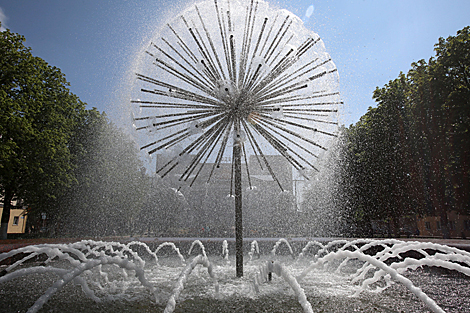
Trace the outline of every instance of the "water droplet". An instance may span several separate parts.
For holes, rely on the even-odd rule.
[[[197,121],[192,121],[194,122],[191,122],[188,128],[190,134],[192,135],[196,134],[201,133],[203,132],[203,128],[201,127]]]
[[[284,118],[283,109],[281,106],[277,105],[275,105],[272,110],[271,116],[274,118],[279,119],[280,119]]]
[[[246,136],[245,132],[241,130],[237,133],[238,132],[234,132],[233,138],[234,144],[235,145],[245,142],[246,138]]]
[[[314,11],[314,6],[313,4],[309,6],[306,11],[305,16],[308,18],[310,18],[312,15]]]
[[[156,117],[152,117],[148,119],[147,120],[147,131],[150,133],[152,133],[156,131],[156,127],[155,125],[157,121],[156,122]]]

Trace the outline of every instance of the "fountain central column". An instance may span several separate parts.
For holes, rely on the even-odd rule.
[[[236,277],[243,277],[243,236],[242,213],[242,193],[241,170],[241,147],[240,143],[233,145],[234,167],[234,178],[235,200],[235,228],[236,250]]]

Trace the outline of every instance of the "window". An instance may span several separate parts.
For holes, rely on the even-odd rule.
[[[431,224],[428,220],[426,223],[425,221],[425,229],[427,230],[431,230]]]
[[[449,229],[451,230],[455,230],[455,221],[449,221]]]
[[[19,216],[14,216],[13,221],[13,225],[16,225],[14,226],[18,225],[19,221]]]
[[[441,222],[439,221],[437,221],[436,224],[437,229],[440,230],[441,228]]]
[[[465,220],[464,223],[465,230],[470,230],[470,220]]]

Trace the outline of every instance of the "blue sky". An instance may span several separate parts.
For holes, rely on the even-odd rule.
[[[128,100],[123,95],[130,86],[128,80],[132,65],[142,46],[147,44],[149,39],[170,16],[174,16],[191,2],[182,0],[175,1],[159,0],[126,1],[90,0],[0,0],[0,16],[3,26],[26,37],[26,44],[32,48],[33,54],[60,68],[71,84],[71,90],[91,107],[104,111],[119,124],[120,109]],[[440,37],[455,35],[456,31],[470,24],[470,1],[466,0],[311,0],[307,1],[295,0],[275,3],[278,7],[288,9],[303,19],[306,27],[318,33],[322,38],[339,71],[342,97],[345,103],[342,121],[346,126],[357,121],[374,103],[372,93],[377,86],[381,87],[389,81],[396,78],[401,71],[407,72],[412,62],[434,56],[433,47]],[[305,16],[309,7],[310,17]]]

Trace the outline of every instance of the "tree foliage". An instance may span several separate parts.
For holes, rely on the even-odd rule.
[[[444,236],[448,236],[447,213],[451,209],[466,213],[470,211],[469,204],[470,102],[470,27],[466,27],[453,36],[440,39],[435,48],[436,55],[427,62],[423,60],[413,63],[410,71],[391,81],[382,88],[378,88],[372,93],[378,107],[369,109],[359,122],[346,129],[349,138],[347,151],[348,169],[346,175],[351,178],[352,188],[344,189],[354,206],[357,219],[390,219],[398,229],[398,218],[408,215],[421,214],[435,214],[440,216],[443,227]]]
[[[164,213],[170,217],[178,213],[174,208],[180,204],[167,187],[153,182],[142,167],[137,147],[128,135],[108,120],[105,114],[93,109],[87,110],[84,103],[68,89],[69,84],[59,69],[51,66],[40,58],[33,56],[30,49],[24,45],[25,37],[6,30],[0,34],[0,190],[4,205],[2,220],[2,237],[6,238],[12,199],[20,199],[31,208],[28,212],[28,223],[30,228],[36,230],[41,226],[40,215],[46,213],[49,234],[62,235],[97,236],[129,234],[136,229],[136,221],[142,222],[150,216],[161,225],[165,225]]]
[[[56,210],[54,214],[58,234],[98,236],[130,234],[136,217],[141,209],[149,188],[149,182],[141,163],[136,146],[130,137],[108,120],[105,114],[94,109],[84,111],[69,143],[73,158],[75,180],[62,197],[55,202]]]
[[[347,134],[343,126],[335,143],[329,149],[321,159],[317,165],[319,171],[312,171],[309,175],[308,186],[302,202],[300,206],[301,211],[299,225],[303,229],[303,233],[308,236],[312,236],[316,237],[321,236],[329,237],[340,236],[351,236],[351,231],[347,221],[349,214],[350,208],[348,204],[348,199],[343,196],[346,194],[343,190],[351,187],[351,180],[344,175],[348,170],[347,163],[345,158],[348,147],[348,141]]]
[[[69,91],[65,77],[58,68],[49,65],[41,58],[33,56],[30,49],[24,45],[25,37],[6,30],[0,33],[0,181],[0,191],[4,201],[4,209],[2,217],[2,238],[6,238],[11,202],[14,197],[22,199],[33,208],[48,208],[51,199],[55,198],[73,181],[71,155],[68,145],[68,141],[77,122],[77,118],[85,108],[85,104]]]

